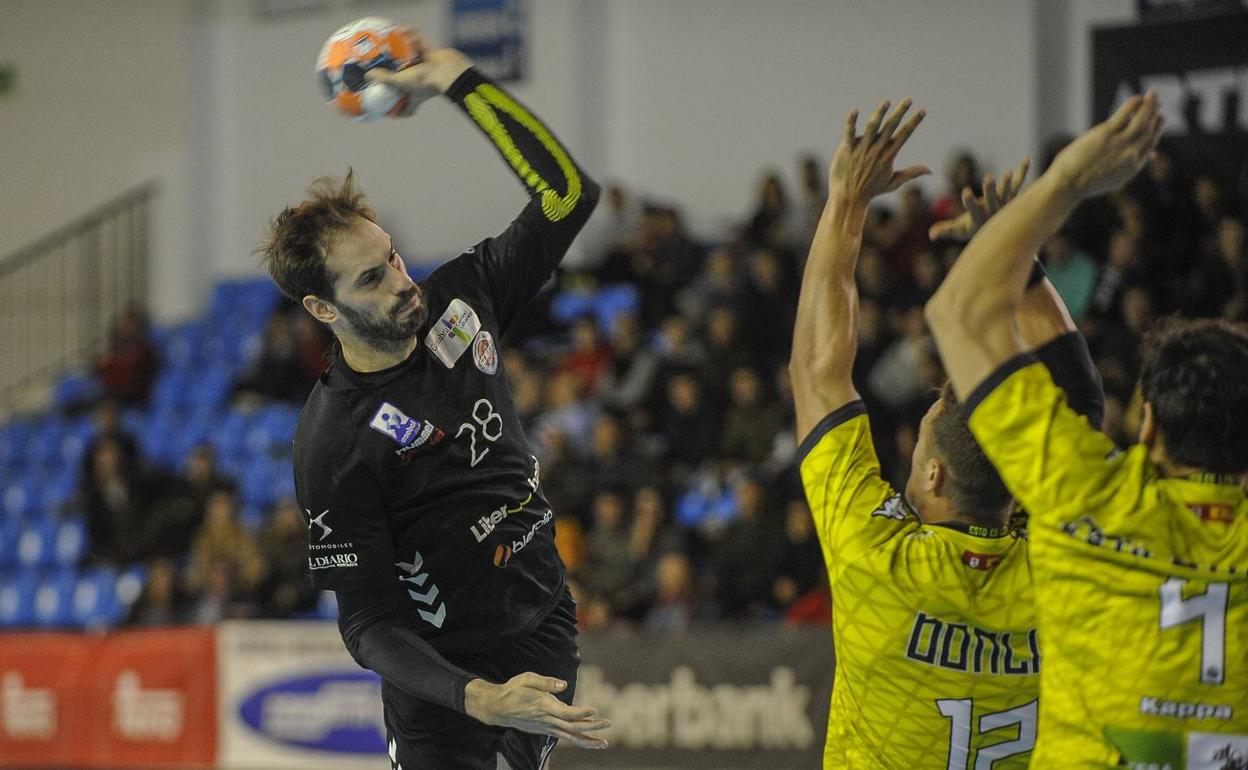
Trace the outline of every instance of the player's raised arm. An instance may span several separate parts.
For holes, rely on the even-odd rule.
[[[1064,391],[1071,407],[1099,429],[1103,418],[1104,400],[1102,381],[1092,361],[1086,342],[1057,291],[1048,279],[1043,267],[1036,257],[1021,303],[1013,319],[1025,350],[1032,351],[1050,372],[1055,383]],[[970,240],[986,222],[1020,192],[1031,160],[1025,158],[1018,168],[1007,172],[997,182],[990,173],[984,177],[981,196],[976,197],[969,187],[962,191],[964,210],[959,216],[933,224],[929,231],[931,239]]]
[[[493,244],[494,254],[489,257],[496,282],[511,289],[501,300],[529,298],[545,282],[591,214],[599,198],[599,187],[584,171],[545,123],[504,89],[473,67],[471,61],[457,50],[447,48],[426,50],[422,41],[422,62],[394,73],[378,67],[368,71],[365,77],[397,87],[413,96],[413,103],[434,88],[455,103],[488,139],[524,187],[531,200],[516,221]],[[499,313],[508,318],[515,308],[502,307]]]
[[[1129,99],[1112,117],[1080,136],[1059,154],[1047,172],[982,227],[972,240],[926,308],[926,315],[954,389],[963,401],[1000,366],[1026,349],[1013,322],[1023,299],[1035,254],[1042,243],[1056,231],[1081,200],[1114,189],[1135,175],[1151,155],[1162,127],[1155,94]]]
[[[802,281],[789,368],[797,411],[797,439],[802,442],[819,421],[832,411],[859,398],[851,378],[857,343],[858,299],[855,276],[868,205],[874,197],[897,189],[906,182],[930,172],[924,165],[893,171],[893,160],[926,113],[920,109],[903,122],[912,102],[905,98],[890,114],[888,101],[879,105],[868,121],[862,136],[857,134],[857,110],[848,114],[842,139],[837,148],[830,167],[828,200],[819,220]]]

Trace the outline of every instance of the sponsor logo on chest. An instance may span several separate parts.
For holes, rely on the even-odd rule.
[[[408,416],[392,403],[386,401],[375,411],[369,426],[400,444],[400,448],[394,452],[399,457],[402,464],[409,462],[416,450],[431,449],[440,443],[445,436],[444,432],[427,420],[414,419]]]
[[[481,330],[480,316],[463,300],[456,298],[450,302],[446,310],[439,318],[425,338],[425,345],[428,351],[448,368],[452,368],[460,357],[467,351]],[[492,341],[489,346],[493,348]]]

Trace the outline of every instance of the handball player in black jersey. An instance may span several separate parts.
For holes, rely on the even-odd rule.
[[[419,98],[437,90],[458,106],[493,145],[529,194],[528,204],[502,234],[478,243],[415,285],[385,230],[349,175],[341,184],[321,181],[310,199],[279,214],[262,252],[278,287],[336,333],[333,360],[308,399],[294,438],[296,496],[309,521],[309,566],[314,585],[336,592],[341,633],[354,660],[380,674],[391,766],[411,770],[541,770],[558,738],[586,748],[606,747],[596,732],[610,725],[590,707],[572,705],[578,664],[575,612],[554,541],[552,512],[542,490],[539,464],[521,427],[501,360],[500,342],[561,259],[597,203],[599,190],[542,122],[454,50],[422,46],[421,63],[397,73],[368,73]]]

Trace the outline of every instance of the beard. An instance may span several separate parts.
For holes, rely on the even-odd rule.
[[[384,352],[399,352],[418,333],[425,322],[428,312],[423,300],[423,295],[418,286],[414,285],[411,290],[400,297],[393,308],[382,314],[358,310],[345,304],[337,304],[338,309],[347,320],[355,334],[368,346]],[[419,306],[408,314],[404,309],[415,294],[420,300]]]

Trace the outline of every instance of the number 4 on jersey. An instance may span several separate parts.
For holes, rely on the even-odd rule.
[[[1201,622],[1201,682],[1207,684],[1222,684],[1225,676],[1225,631],[1229,584],[1211,582],[1204,593],[1183,599],[1183,589],[1187,581],[1173,577],[1166,580],[1160,588],[1161,609],[1160,614],[1160,626],[1163,630],[1179,626],[1199,618]]]

